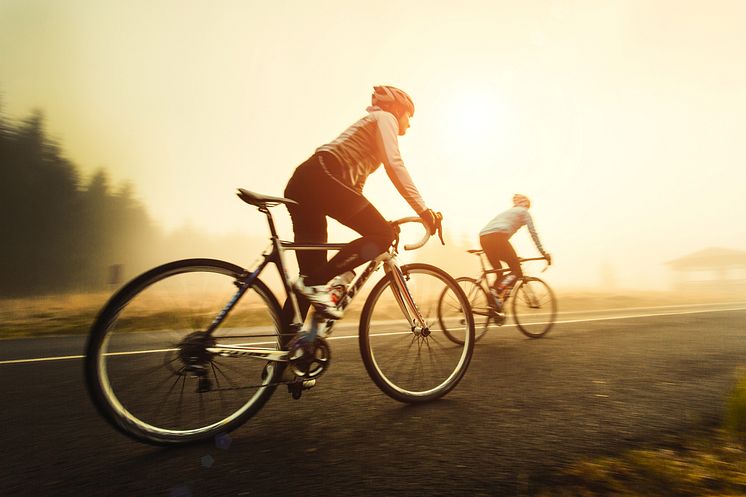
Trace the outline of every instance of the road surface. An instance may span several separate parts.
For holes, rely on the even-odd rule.
[[[332,366],[315,387],[296,402],[281,388],[256,417],[221,441],[176,449],[152,447],[133,442],[109,427],[96,413],[84,390],[81,358],[84,338],[74,336],[0,341],[0,427],[3,461],[0,477],[0,495],[116,496],[415,495],[526,495],[550,481],[553,474],[574,461],[636,447],[719,420],[724,399],[746,361],[746,304],[698,305],[567,313],[543,340],[527,340],[512,325],[492,330],[477,345],[467,377],[445,399],[421,406],[404,406],[383,395],[367,376],[359,357],[355,327],[341,323],[334,333]]]

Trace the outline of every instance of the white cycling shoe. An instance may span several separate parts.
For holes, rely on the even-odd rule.
[[[319,314],[329,319],[338,320],[343,316],[343,312],[337,308],[335,303],[332,299],[330,294],[329,289],[326,285],[305,285],[302,276],[293,285],[294,290],[301,295],[306,298]]]

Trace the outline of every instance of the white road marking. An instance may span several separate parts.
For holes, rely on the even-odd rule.
[[[608,316],[593,318],[562,320],[555,321],[555,325],[588,322],[627,319],[666,316],[696,314],[737,311],[741,311],[746,310],[746,307],[733,307],[735,308],[717,309],[711,309],[684,311],[653,313],[626,315]],[[18,364],[79,359],[86,357],[82,355],[71,355],[69,356],[58,356],[26,359],[6,360],[0,361],[0,365]],[[155,350],[148,350],[119,352],[107,354],[116,356],[125,355],[130,355],[154,353],[171,351],[176,349],[159,349]],[[338,340],[355,338],[359,335],[344,335],[342,336],[333,336],[326,338],[329,340]],[[382,336],[386,335],[407,334],[410,332],[393,332],[377,334]],[[251,345],[265,345],[269,342],[259,342]],[[506,324],[501,327],[515,327],[515,324]],[[579,312],[604,312],[602,311],[576,311]],[[661,306],[664,307],[678,307],[676,306]],[[616,310],[625,310],[623,309],[613,309]]]
[[[74,359],[81,359],[85,357],[82,355],[75,355],[71,356],[61,356],[38,358],[11,360],[0,361],[0,365],[9,364],[30,363],[37,362],[54,361]]]

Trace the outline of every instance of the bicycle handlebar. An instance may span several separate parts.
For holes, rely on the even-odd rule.
[[[425,226],[423,220],[419,217],[411,216],[392,221],[391,224],[398,228],[400,225],[408,223],[421,223],[425,229],[425,233],[422,239],[414,243],[404,245],[404,250],[414,250],[420,248],[425,245],[432,235],[429,232]],[[438,222],[436,231],[440,238],[442,244],[444,244],[442,234],[442,227],[441,222],[443,218],[442,214],[439,212],[435,214]],[[397,234],[397,241],[398,239],[398,232]]]
[[[543,256],[542,257],[526,258],[520,258],[518,259],[520,263],[522,263],[528,261],[542,260],[546,261],[546,265],[544,267],[541,271],[543,273],[551,264],[547,258]]]

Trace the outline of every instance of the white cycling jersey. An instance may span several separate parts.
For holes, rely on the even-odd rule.
[[[480,231],[479,235],[481,236],[493,233],[506,233],[510,238],[519,229],[524,225],[526,225],[537,248],[543,255],[545,253],[538,236],[531,215],[526,207],[519,206],[515,206],[506,210],[496,216]]]
[[[368,176],[376,170],[383,163],[388,176],[401,195],[418,214],[427,208],[400,155],[398,143],[398,120],[394,115],[375,106],[367,107],[368,114],[349,127],[333,141],[318,148],[316,152],[328,152],[335,156],[343,167],[339,180],[361,194]]]

